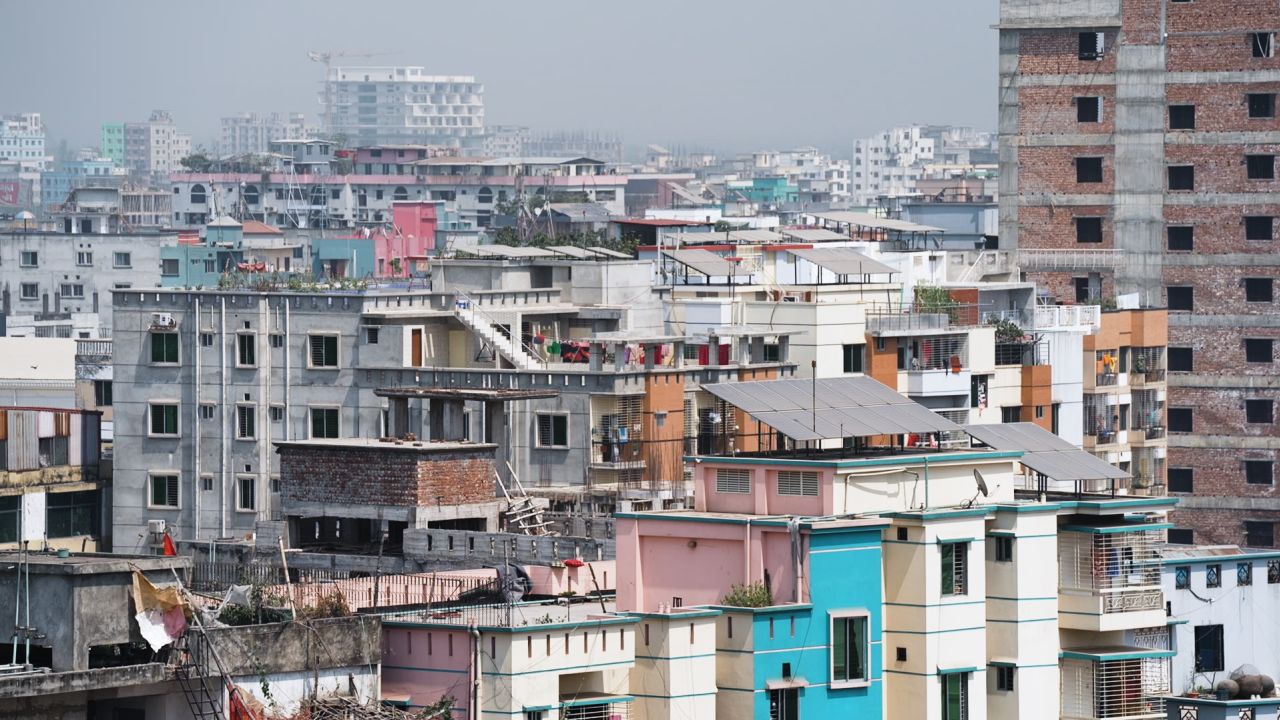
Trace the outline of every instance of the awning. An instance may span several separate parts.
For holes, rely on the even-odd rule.
[[[1022,451],[1021,464],[1053,480],[1066,481],[1128,479],[1130,474],[1075,446],[1065,440],[1033,423],[1020,423],[968,425],[964,428],[971,436],[999,451]]]
[[[679,263],[697,272],[710,277],[731,277],[737,273],[736,265],[723,257],[707,250],[694,249],[664,251],[664,254]]]
[[[587,249],[603,257],[621,259],[632,259],[631,255],[611,249],[598,246],[590,246]]]
[[[479,256],[510,258],[554,257],[556,253],[544,248],[521,246],[491,245],[478,245],[464,249],[460,248],[459,251],[466,252]]]
[[[866,256],[852,248],[834,247],[825,248],[795,249],[788,251],[795,256],[806,260],[838,275],[863,275],[900,273],[897,269]]]
[[[718,398],[746,412],[754,419],[797,441],[802,441],[917,433],[956,431],[961,427],[869,377],[851,377],[810,380],[781,380],[710,384],[701,387]]]
[[[849,240],[849,236],[824,228],[801,228],[799,229],[780,229],[781,234],[792,240],[797,241],[811,243],[822,242],[845,241]]]
[[[797,676],[787,678],[766,680],[766,690],[798,689],[807,687],[810,685],[805,678]]]

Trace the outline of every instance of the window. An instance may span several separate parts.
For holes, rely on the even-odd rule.
[[[63,298],[70,299],[82,299],[84,296],[84,285],[79,283],[63,283],[60,287],[60,293]]]
[[[179,360],[179,337],[177,333],[150,333],[151,349],[151,364],[177,364]]]
[[[1195,668],[1196,672],[1219,672],[1224,669],[1223,646],[1223,625],[1198,625],[1194,629]]]
[[[39,297],[39,287],[37,283],[21,283],[20,288],[20,296],[22,300],[37,300]]]
[[[1103,180],[1103,159],[1099,157],[1079,157],[1075,159],[1076,173],[1076,179],[1077,183],[1101,183]]]
[[[1076,239],[1078,243],[1101,243],[1103,239],[1102,226],[1102,217],[1078,217],[1075,219],[1076,229]]]
[[[1175,589],[1190,589],[1191,568],[1188,566],[1179,566],[1175,568]]]
[[[252,367],[256,365],[256,337],[251,334],[237,334],[237,366],[242,367]]]
[[[1168,490],[1171,492],[1188,493],[1193,492],[1193,468],[1168,468],[1167,473]]]
[[[1266,399],[1245,399],[1245,406],[1246,422],[1253,424],[1270,424],[1274,422],[1274,405],[1272,400]]]
[[[92,252],[80,251],[77,254],[77,259],[76,264],[81,267],[92,266]]]
[[[211,475],[205,475],[200,478],[201,484],[201,491],[210,492],[214,489],[214,477]]]
[[[799,720],[799,690],[795,688],[769,690],[769,720]]]
[[[334,335],[309,335],[309,363],[311,368],[338,368],[338,337]]]
[[[1245,352],[1245,361],[1251,363],[1269,363],[1273,361],[1273,340],[1264,338],[1247,338],[1244,340]]]
[[[38,447],[39,463],[41,467],[65,466],[69,464],[69,438],[65,436],[55,436],[46,438],[39,438]]]
[[[206,190],[202,184],[194,184],[190,190],[190,204],[204,204],[206,201]]]
[[[751,474],[749,470],[738,469],[717,468],[715,478],[715,488],[717,493],[750,494],[751,490]]]
[[[96,536],[98,532],[98,491],[49,493],[47,497],[46,514],[46,528],[47,536],[61,538],[83,536]]]
[[[1265,485],[1272,485],[1274,480],[1273,462],[1265,460],[1244,460],[1243,463],[1246,484]]]
[[[1170,105],[1168,109],[1169,115],[1169,130],[1191,130],[1195,129],[1196,123],[1196,109],[1194,105],[1187,105]]]
[[[1262,302],[1269,303],[1273,301],[1273,278],[1246,278],[1244,281],[1245,295],[1246,302]]]
[[[112,381],[94,380],[95,405],[98,407],[108,407],[112,405],[112,400],[113,390]]]
[[[131,268],[131,253],[127,252],[115,252],[113,255],[113,268]]]
[[[1194,544],[1194,532],[1192,529],[1180,528],[1176,528],[1168,530],[1168,543],[1173,544],[1190,545]]]
[[[253,439],[256,435],[256,405],[237,405],[237,439]]]
[[[150,476],[150,507],[179,508],[179,477],[175,474],[158,474]]]
[[[200,342],[201,346],[206,347],[212,347],[214,344],[214,335],[211,333],[200,333]]]
[[[779,471],[777,478],[777,490],[779,495],[786,496],[803,496],[814,497],[818,496],[818,473],[802,471]]]
[[[252,476],[238,476],[236,486],[236,507],[237,511],[252,511],[256,510],[256,478]]]
[[[1183,432],[1188,433],[1193,432],[1193,424],[1192,409],[1188,407],[1170,407],[1167,412],[1168,418],[1168,428],[1170,432]]]
[[[1273,216],[1246,216],[1244,219],[1246,240],[1250,240],[1269,241],[1273,239]]]
[[[1243,523],[1245,532],[1245,546],[1250,547],[1275,547],[1274,532],[1274,523],[1267,521],[1246,521]],[[1271,571],[1270,566],[1268,570],[1269,583],[1277,581],[1271,580]]]
[[[1171,226],[1167,228],[1167,243],[1169,251],[1192,251],[1194,244],[1194,226]]]
[[[942,693],[942,713],[941,720],[968,720],[968,696],[967,687],[970,673],[948,673],[939,676]]]
[[[1001,408],[1001,422],[1006,424],[1020,422],[1021,418],[1021,406],[1006,406]]]
[[[215,405],[205,403],[200,405],[199,412],[200,419],[206,421],[215,419],[216,412]]]
[[[843,373],[859,373],[864,372],[863,357],[864,345],[856,344],[845,344],[842,349],[843,367]]]
[[[967,591],[967,543],[946,543],[940,546],[941,557],[942,595],[965,595]]]
[[[536,415],[537,446],[543,448],[568,448],[569,444],[568,437],[568,430],[569,416],[564,414],[540,413]]]
[[[1014,692],[1014,686],[1015,667],[1011,666],[1004,665],[995,667],[996,673],[996,690],[1000,692]]]
[[[166,276],[178,276],[180,271],[179,259],[166,258],[161,260],[161,275]]]
[[[997,562],[1012,562],[1014,551],[1014,538],[1006,536],[998,536],[994,538],[995,550],[995,558]]]
[[[1268,32],[1255,32],[1249,34],[1249,40],[1251,49],[1252,57],[1257,58],[1269,58],[1274,56],[1274,33]]]
[[[1189,347],[1169,347],[1167,351],[1167,359],[1169,371],[1178,372],[1191,372],[1193,369],[1193,350]]]
[[[1170,286],[1166,288],[1167,302],[1167,306],[1169,310],[1178,311],[1190,311],[1194,310],[1194,291],[1192,287],[1188,286]]]
[[[311,438],[339,438],[339,408],[311,408]]]
[[[283,422],[285,413],[283,407],[278,405],[272,405],[269,409],[270,422],[277,423]]]
[[[1211,564],[1206,566],[1205,571],[1205,583],[1207,588],[1221,588],[1221,564]]]
[[[176,436],[178,432],[178,412],[179,406],[175,404],[164,404],[154,403],[149,406],[150,422],[150,434],[154,436]]]
[[[1075,98],[1077,113],[1077,121],[1081,123],[1096,123],[1101,122],[1102,116],[1102,97],[1087,96]]]
[[[1280,560],[1267,560],[1267,584],[1280,584]],[[1263,523],[1267,525],[1271,523]]]
[[[1253,119],[1271,119],[1275,117],[1276,99],[1276,94],[1272,93],[1249,93],[1247,96],[1248,118]]]
[[[38,253],[35,251],[21,251],[20,256],[20,267],[38,267]]]
[[[832,618],[831,639],[831,681],[833,688],[844,684],[865,683],[870,681],[869,659],[868,617],[863,615]]]
[[[1179,165],[1167,167],[1168,179],[1168,189],[1171,191],[1190,191],[1194,189],[1194,166],[1188,165]]]
[[[1237,575],[1236,582],[1237,586],[1251,586],[1253,583],[1253,564],[1250,562],[1241,562],[1237,564]]]
[[[6,543],[17,542],[19,535],[19,528],[21,512],[21,497],[17,495],[0,497],[0,543]]]
[[[366,344],[379,344],[380,328],[374,327],[367,327],[365,330],[365,340]]]
[[[1275,180],[1275,156],[1267,154],[1251,154],[1245,156],[1248,179],[1255,180]]]
[[[1095,32],[1080,32],[1078,36],[1078,56],[1080,60],[1098,60],[1102,58],[1104,50],[1104,37],[1103,33]]]

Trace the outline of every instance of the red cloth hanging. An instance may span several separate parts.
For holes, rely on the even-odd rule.
[[[163,537],[163,556],[177,556],[176,548],[169,534],[166,532]]]

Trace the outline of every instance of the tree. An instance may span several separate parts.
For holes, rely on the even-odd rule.
[[[208,172],[213,163],[210,159],[204,152],[197,152],[181,159],[178,163],[191,172]]]

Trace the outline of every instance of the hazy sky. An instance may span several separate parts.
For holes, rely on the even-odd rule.
[[[615,130],[630,147],[652,142],[709,146],[724,151],[811,144],[847,153],[850,139],[897,123],[947,123],[993,128],[996,114],[996,3],[990,0],[665,0],[519,3],[500,0],[309,0],[223,0],[197,3],[178,0],[43,0],[5,3],[5,36],[0,48],[0,113],[42,111],[52,139],[94,145],[102,121],[145,119],[152,108],[167,108],[198,144],[213,144],[221,115],[244,111],[299,111],[318,116],[317,89],[323,66],[307,60],[308,49],[390,54],[346,63],[421,65],[436,74],[472,74],[485,84],[486,122],[547,128]]]

